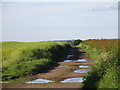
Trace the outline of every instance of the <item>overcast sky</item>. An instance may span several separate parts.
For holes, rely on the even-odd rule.
[[[3,30],[2,34],[3,36],[2,40],[5,41],[15,41],[13,40],[20,41],[32,41],[49,40],[72,39],[76,39],[81,38],[79,39],[102,38],[117,38],[118,36],[118,11],[117,2],[55,2],[9,2],[5,2],[4,1],[2,11],[3,9]]]

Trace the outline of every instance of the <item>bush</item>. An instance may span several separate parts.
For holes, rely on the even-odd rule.
[[[70,41],[68,41],[66,42],[72,46],[77,46],[78,45],[83,41],[79,39],[76,40],[72,41],[74,42]]]

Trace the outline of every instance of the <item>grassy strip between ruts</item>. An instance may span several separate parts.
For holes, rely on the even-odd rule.
[[[2,77],[3,81],[10,80],[11,80],[22,77],[39,73],[44,71],[49,68],[58,60],[65,55],[70,47],[68,44],[64,43],[48,42],[2,42],[2,73]]]
[[[95,62],[94,68],[90,71],[84,79],[84,85],[83,89],[88,88],[120,88],[120,80],[118,76],[120,75],[120,67],[119,69],[120,61],[119,63],[120,57],[118,56],[120,53],[120,47],[118,47],[118,43],[120,40],[107,40],[104,39],[100,40],[88,40],[83,42],[78,46],[82,48],[92,57]]]

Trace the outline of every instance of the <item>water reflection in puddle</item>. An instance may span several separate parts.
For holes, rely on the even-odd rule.
[[[70,65],[60,65],[57,67],[68,67]]]
[[[0,81],[0,83],[8,83],[8,81]]]
[[[68,59],[73,57],[75,55],[68,55],[67,58]]]
[[[64,60],[64,62],[73,62],[73,60]]]
[[[74,83],[83,82],[83,78],[79,77],[75,78],[69,78],[62,81],[60,82],[63,83]]]
[[[33,81],[26,82],[27,84],[38,83],[44,83],[55,82],[55,81],[44,79],[37,79]]]
[[[91,66],[83,65],[78,66],[81,68],[87,68]]]
[[[77,60],[73,60],[76,62],[85,62],[87,60],[85,59],[81,59]]]
[[[81,73],[86,73],[90,71],[90,69],[76,69],[78,70],[74,70],[74,72]]]

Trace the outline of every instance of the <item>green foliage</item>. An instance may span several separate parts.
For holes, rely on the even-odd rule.
[[[78,45],[83,41],[79,39],[76,40],[72,41],[74,42],[70,41],[68,41],[66,42],[72,46],[77,46]]]
[[[94,59],[95,63],[94,67],[88,74],[84,79],[85,79],[84,83],[84,87],[82,88],[117,88],[119,87],[118,82],[119,80],[118,75],[120,75],[119,71],[118,67],[119,69],[119,63],[120,65],[119,61],[120,57],[119,58],[118,53],[120,53],[120,47],[119,49],[118,44],[119,40],[107,40],[101,39],[103,40],[88,40],[84,42],[83,42],[78,46],[82,48]]]
[[[2,42],[2,60],[3,65],[2,66],[2,70],[3,74],[2,76],[3,80],[9,80],[14,79],[25,76],[35,74],[42,72],[46,69],[47,69],[51,66],[64,55],[67,53],[68,49],[68,44],[64,43],[47,42]]]
[[[106,74],[103,76],[103,80],[102,78],[99,83],[99,87],[97,88],[118,88],[118,83],[119,85],[118,78],[118,71],[119,71],[118,67],[114,66],[115,67],[111,67],[106,70]]]
[[[83,40],[78,39],[76,40],[73,41],[75,42],[71,43],[75,46],[79,45],[82,41]]]
[[[30,75],[42,72],[46,69],[50,67],[52,63],[53,64],[54,63],[50,60],[46,59],[37,59],[39,60],[29,61],[21,62],[17,64],[15,62],[15,64],[8,68],[8,70],[5,70],[3,74],[3,80],[8,80],[17,78],[22,77],[28,75]]]

